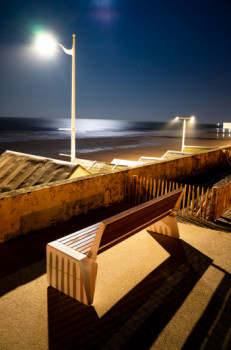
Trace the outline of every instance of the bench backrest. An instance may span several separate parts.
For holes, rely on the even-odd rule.
[[[173,210],[177,210],[184,190],[185,189],[181,188],[167,194],[146,202],[109,218],[101,222],[100,226],[95,238],[95,242],[93,242],[91,249],[92,253],[97,254],[98,250],[103,250],[136,233],[141,230],[146,228],[151,225],[155,222],[166,216]]]

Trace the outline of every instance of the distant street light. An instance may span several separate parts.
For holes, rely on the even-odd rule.
[[[189,120],[194,121],[195,119],[195,117],[194,116],[186,117],[178,117],[180,116],[176,117],[176,119],[181,120],[183,120],[183,126],[182,141],[182,147],[181,152],[183,152],[185,140],[186,123],[186,120]]]
[[[69,55],[72,55],[72,88],[71,109],[71,129],[59,129],[62,130],[71,130],[71,162],[75,161],[76,156],[75,141],[75,34],[72,35],[73,41],[72,49],[67,49],[62,45],[61,44],[56,42],[54,38],[50,35],[45,34],[41,34],[37,37],[36,44],[36,49],[44,56],[50,56],[54,53],[56,45],[57,45],[62,48],[65,53]]]

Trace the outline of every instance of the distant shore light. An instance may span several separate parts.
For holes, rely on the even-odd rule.
[[[190,123],[193,123],[195,120],[195,116],[186,117],[182,117],[178,116],[174,118],[173,121],[179,120],[183,120],[183,125],[182,140],[182,145],[181,152],[185,151],[184,150],[185,142],[185,137],[186,123],[187,119]]]
[[[190,119],[191,122],[194,122],[195,120],[195,116],[191,116]]]
[[[170,123],[172,123],[173,121],[173,123],[179,120],[179,117],[177,116],[171,120]]]

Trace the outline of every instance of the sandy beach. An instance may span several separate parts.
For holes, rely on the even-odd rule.
[[[142,156],[160,157],[168,150],[181,151],[181,138],[165,137],[138,136],[136,137],[113,137],[78,139],[76,141],[76,157],[79,158],[93,160],[110,162],[115,158],[125,159],[137,161]],[[32,140],[28,141],[6,142],[0,143],[0,154],[7,150],[8,150],[42,156],[56,159],[60,159],[68,161],[69,157],[62,156],[59,154],[70,154],[70,140],[63,139],[65,140]],[[231,145],[231,139],[213,139],[205,138],[193,139],[188,138],[186,144],[192,146],[222,147]],[[95,149],[95,152],[83,152],[87,149]]]

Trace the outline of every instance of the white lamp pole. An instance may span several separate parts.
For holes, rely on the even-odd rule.
[[[184,119],[183,122],[183,128],[182,143],[182,150],[181,150],[183,153],[184,145],[185,137],[186,123],[186,119]]]
[[[66,54],[72,55],[72,93],[71,112],[71,129],[68,130],[71,130],[71,162],[73,162],[74,161],[76,157],[75,134],[75,34],[72,35],[73,41],[72,49],[71,50],[67,49],[62,45],[58,43],[56,44],[61,47]]]
[[[36,49],[43,55],[46,56],[50,56],[54,51],[55,46],[57,45],[62,48],[65,53],[69,55],[72,55],[72,96],[71,101],[72,99],[71,106],[71,129],[70,128],[66,129],[58,129],[61,130],[71,130],[71,163],[75,160],[76,149],[75,148],[75,34],[72,35],[73,41],[72,49],[66,49],[62,44],[55,42],[54,38],[51,35],[42,33],[37,36],[35,44]]]
[[[76,157],[75,136],[75,34],[73,34],[72,37],[73,37],[72,56],[72,97],[71,116],[72,123],[71,126],[71,162],[73,162],[74,161]]]
[[[183,120],[183,126],[182,141],[182,147],[181,152],[183,152],[185,141],[186,124],[186,120],[193,120],[196,118],[193,116],[189,117],[177,117],[177,119]]]

